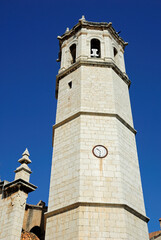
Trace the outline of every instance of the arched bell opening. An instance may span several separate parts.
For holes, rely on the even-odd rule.
[[[72,44],[70,47],[70,53],[72,58],[71,62],[72,64],[76,62],[76,44]]]
[[[101,52],[100,41],[99,40],[94,38],[94,39],[91,40],[91,57],[96,58],[100,58],[101,56]]]

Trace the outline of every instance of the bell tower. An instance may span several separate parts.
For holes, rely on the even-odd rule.
[[[58,61],[60,61],[60,69],[56,79],[56,98],[58,99],[57,106],[56,123],[53,127],[53,155],[50,188],[48,213],[46,215],[46,240],[84,240],[88,239],[93,240],[117,240],[149,240],[147,226],[148,219],[145,214],[145,210],[140,175],[135,138],[136,131],[133,126],[132,116],[129,95],[129,91],[130,81],[125,71],[124,54],[124,49],[127,44],[112,27],[112,23],[99,23],[86,21],[83,15],[78,23],[71,30],[67,29],[63,35],[58,37],[60,48]]]

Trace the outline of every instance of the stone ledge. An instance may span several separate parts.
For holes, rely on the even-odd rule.
[[[54,133],[55,129],[69,122],[82,115],[98,116],[113,117],[117,118],[122,124],[126,126],[129,130],[135,134],[138,132],[132,127],[122,118],[117,114],[112,113],[108,113],[92,112],[85,112],[81,111],[77,113],[76,113],[62,121],[54,125],[53,126],[53,140],[54,138]]]
[[[11,182],[4,185],[1,185],[0,187],[0,191],[3,191],[4,196],[8,196],[10,194],[14,192],[18,192],[16,191],[21,190],[27,193],[34,191],[36,188],[37,190],[37,186],[34,185],[22,179],[18,179],[16,180]]]
[[[57,100],[58,94],[59,82],[62,78],[66,76],[77,69],[81,66],[89,66],[111,68],[115,71],[118,75],[128,86],[129,87],[131,83],[131,82],[127,75],[120,70],[116,65],[115,63],[111,61],[109,62],[100,61],[96,60],[97,61],[84,60],[80,60],[78,61],[70,66],[70,67],[62,72],[56,76],[56,89],[55,96]]]
[[[47,209],[48,207],[44,205],[44,206],[35,205],[26,203],[25,209],[27,210],[28,209],[40,210],[47,211]]]
[[[118,204],[106,203],[82,202],[78,202],[73,204],[72,204],[61,208],[56,210],[45,213],[45,219],[46,219],[59,214],[64,213],[83,206],[88,207],[95,207],[118,208],[122,208],[131,213],[142,220],[147,223],[149,220],[149,218],[140,213],[134,209],[125,204]]]

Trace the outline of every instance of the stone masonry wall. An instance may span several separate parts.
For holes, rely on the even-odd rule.
[[[87,111],[91,112],[113,114],[117,114],[133,127],[133,123],[129,95],[129,90],[127,84],[111,69],[103,67],[83,66],[76,70],[59,81],[59,90],[58,99],[57,112],[56,123],[60,122],[80,111]],[[68,84],[72,80],[72,87],[70,90]]]
[[[1,199],[0,200],[0,239],[3,240],[20,240],[20,239],[22,228],[24,213],[25,205],[27,196],[28,195],[23,192],[19,191],[5,198]]]
[[[52,169],[49,202],[49,211],[71,204],[78,201],[93,202],[125,203],[144,214],[145,213],[139,168],[136,150],[135,135],[115,117],[81,115],[81,116],[63,125],[55,130],[55,135],[53,157],[53,165]],[[107,158],[101,159],[95,157],[92,152],[93,147],[98,144],[106,146],[108,150]]]
[[[80,202],[85,201],[94,202],[123,203],[132,207],[143,214],[145,214],[144,204],[139,170],[135,140],[135,135],[130,130],[114,117],[81,115],[80,136],[80,199],[79,197]],[[92,152],[93,147],[98,144],[103,145],[108,148],[108,155],[102,159],[95,157]]]
[[[80,68],[68,75],[66,77],[59,81],[59,92],[57,106],[56,123],[60,122],[74,114],[80,111],[81,97],[80,98],[81,90],[81,86],[80,88],[81,81],[80,83],[81,75],[81,70]],[[71,80],[72,82],[72,87],[71,90],[68,84]]]
[[[149,240],[148,236],[146,223],[134,216],[130,216],[131,214],[124,209],[120,208],[96,207],[92,207],[82,206],[76,209],[48,218],[47,221],[47,235],[46,240],[79,240],[124,240],[142,240],[140,239]]]
[[[79,193],[79,182],[80,160],[80,119],[76,117],[76,119],[56,129],[54,136],[55,136],[54,145],[53,158],[51,174],[50,188],[49,201],[48,211],[50,211],[78,201]]]

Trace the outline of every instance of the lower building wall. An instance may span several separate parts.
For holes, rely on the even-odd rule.
[[[27,195],[23,192],[19,191],[5,198],[0,199],[0,240],[20,240],[22,228],[24,213]]]
[[[26,204],[25,213],[24,212],[23,229],[24,231],[31,232],[37,235],[37,236],[40,240],[44,240],[45,233],[44,224],[44,214],[47,210],[47,207],[46,207],[44,202],[40,200],[37,205]]]
[[[123,208],[112,207],[98,207],[84,206],[79,206],[81,207],[47,218],[46,240],[92,240],[125,240],[148,240],[149,238],[148,236],[147,223],[142,220],[134,215]]]
[[[80,239],[78,238],[79,228],[79,221],[78,223],[79,215],[79,210],[78,208],[73,210],[48,218],[47,220],[47,224],[45,240],[72,240]]]
[[[147,239],[149,240],[149,236],[147,223],[137,217],[129,212],[125,210],[126,214],[126,219],[125,217],[127,229],[127,239],[134,240],[138,239],[137,240],[141,239],[139,240],[145,240],[143,239],[147,240]]]

